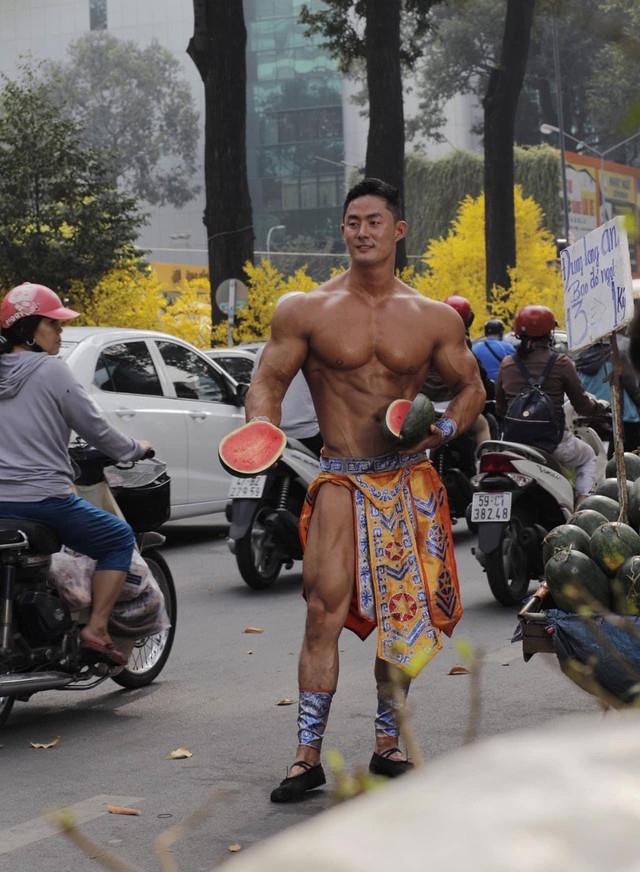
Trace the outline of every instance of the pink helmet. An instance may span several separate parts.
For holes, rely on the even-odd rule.
[[[34,315],[59,320],[68,320],[79,316],[79,313],[65,307],[57,294],[49,288],[43,285],[26,282],[10,290],[3,299],[0,308],[0,324],[4,329],[9,328],[23,318]]]

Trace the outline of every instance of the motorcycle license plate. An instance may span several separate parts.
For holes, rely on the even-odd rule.
[[[265,475],[248,478],[242,477],[233,477],[229,492],[229,498],[260,498],[264,490],[266,479]]]
[[[499,522],[508,521],[511,516],[511,510],[512,494],[509,492],[501,492],[489,493],[473,493],[471,515],[471,523],[498,521]]]

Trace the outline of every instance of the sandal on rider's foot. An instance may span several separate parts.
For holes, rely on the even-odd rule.
[[[412,763],[407,760],[394,760],[389,758],[395,753],[401,753],[399,748],[393,747],[379,754],[374,752],[369,765],[369,772],[373,774],[384,776],[391,778],[397,777],[414,768]]]
[[[129,660],[118,649],[113,642],[101,642],[94,640],[86,640],[80,639],[80,648],[81,652],[90,652],[92,659],[101,662],[106,662],[112,665],[121,666],[125,666]]]
[[[307,792],[325,784],[326,780],[324,770],[320,764],[313,766],[305,761],[297,761],[291,768],[297,766],[304,770],[302,774],[298,776],[285,778],[278,787],[273,790],[270,796],[271,801],[277,803],[300,801]]]

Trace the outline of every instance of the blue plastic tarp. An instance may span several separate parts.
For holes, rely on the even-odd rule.
[[[616,623],[597,615],[586,617],[554,609],[545,611],[549,625],[554,628],[552,639],[555,652],[559,660],[574,659],[585,665],[593,665],[595,678],[604,689],[624,701],[629,702],[640,694],[640,616],[616,617]]]

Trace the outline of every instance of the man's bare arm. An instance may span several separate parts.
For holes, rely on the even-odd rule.
[[[280,424],[282,400],[291,382],[304,363],[308,353],[308,339],[304,329],[304,323],[300,310],[304,301],[295,297],[278,308],[273,318],[271,328],[271,336],[263,350],[257,371],[252,380],[245,402],[245,413],[247,421],[255,417],[267,417],[275,424]]]
[[[458,434],[471,427],[482,412],[486,399],[486,392],[482,383],[476,358],[468,347],[462,324],[457,315],[452,323],[448,323],[442,333],[442,340],[435,346],[431,361],[431,367],[437,371],[448,386],[454,396],[444,414],[455,421]],[[432,431],[433,435],[420,444],[419,448],[436,448],[442,440],[442,434],[433,426]]]

